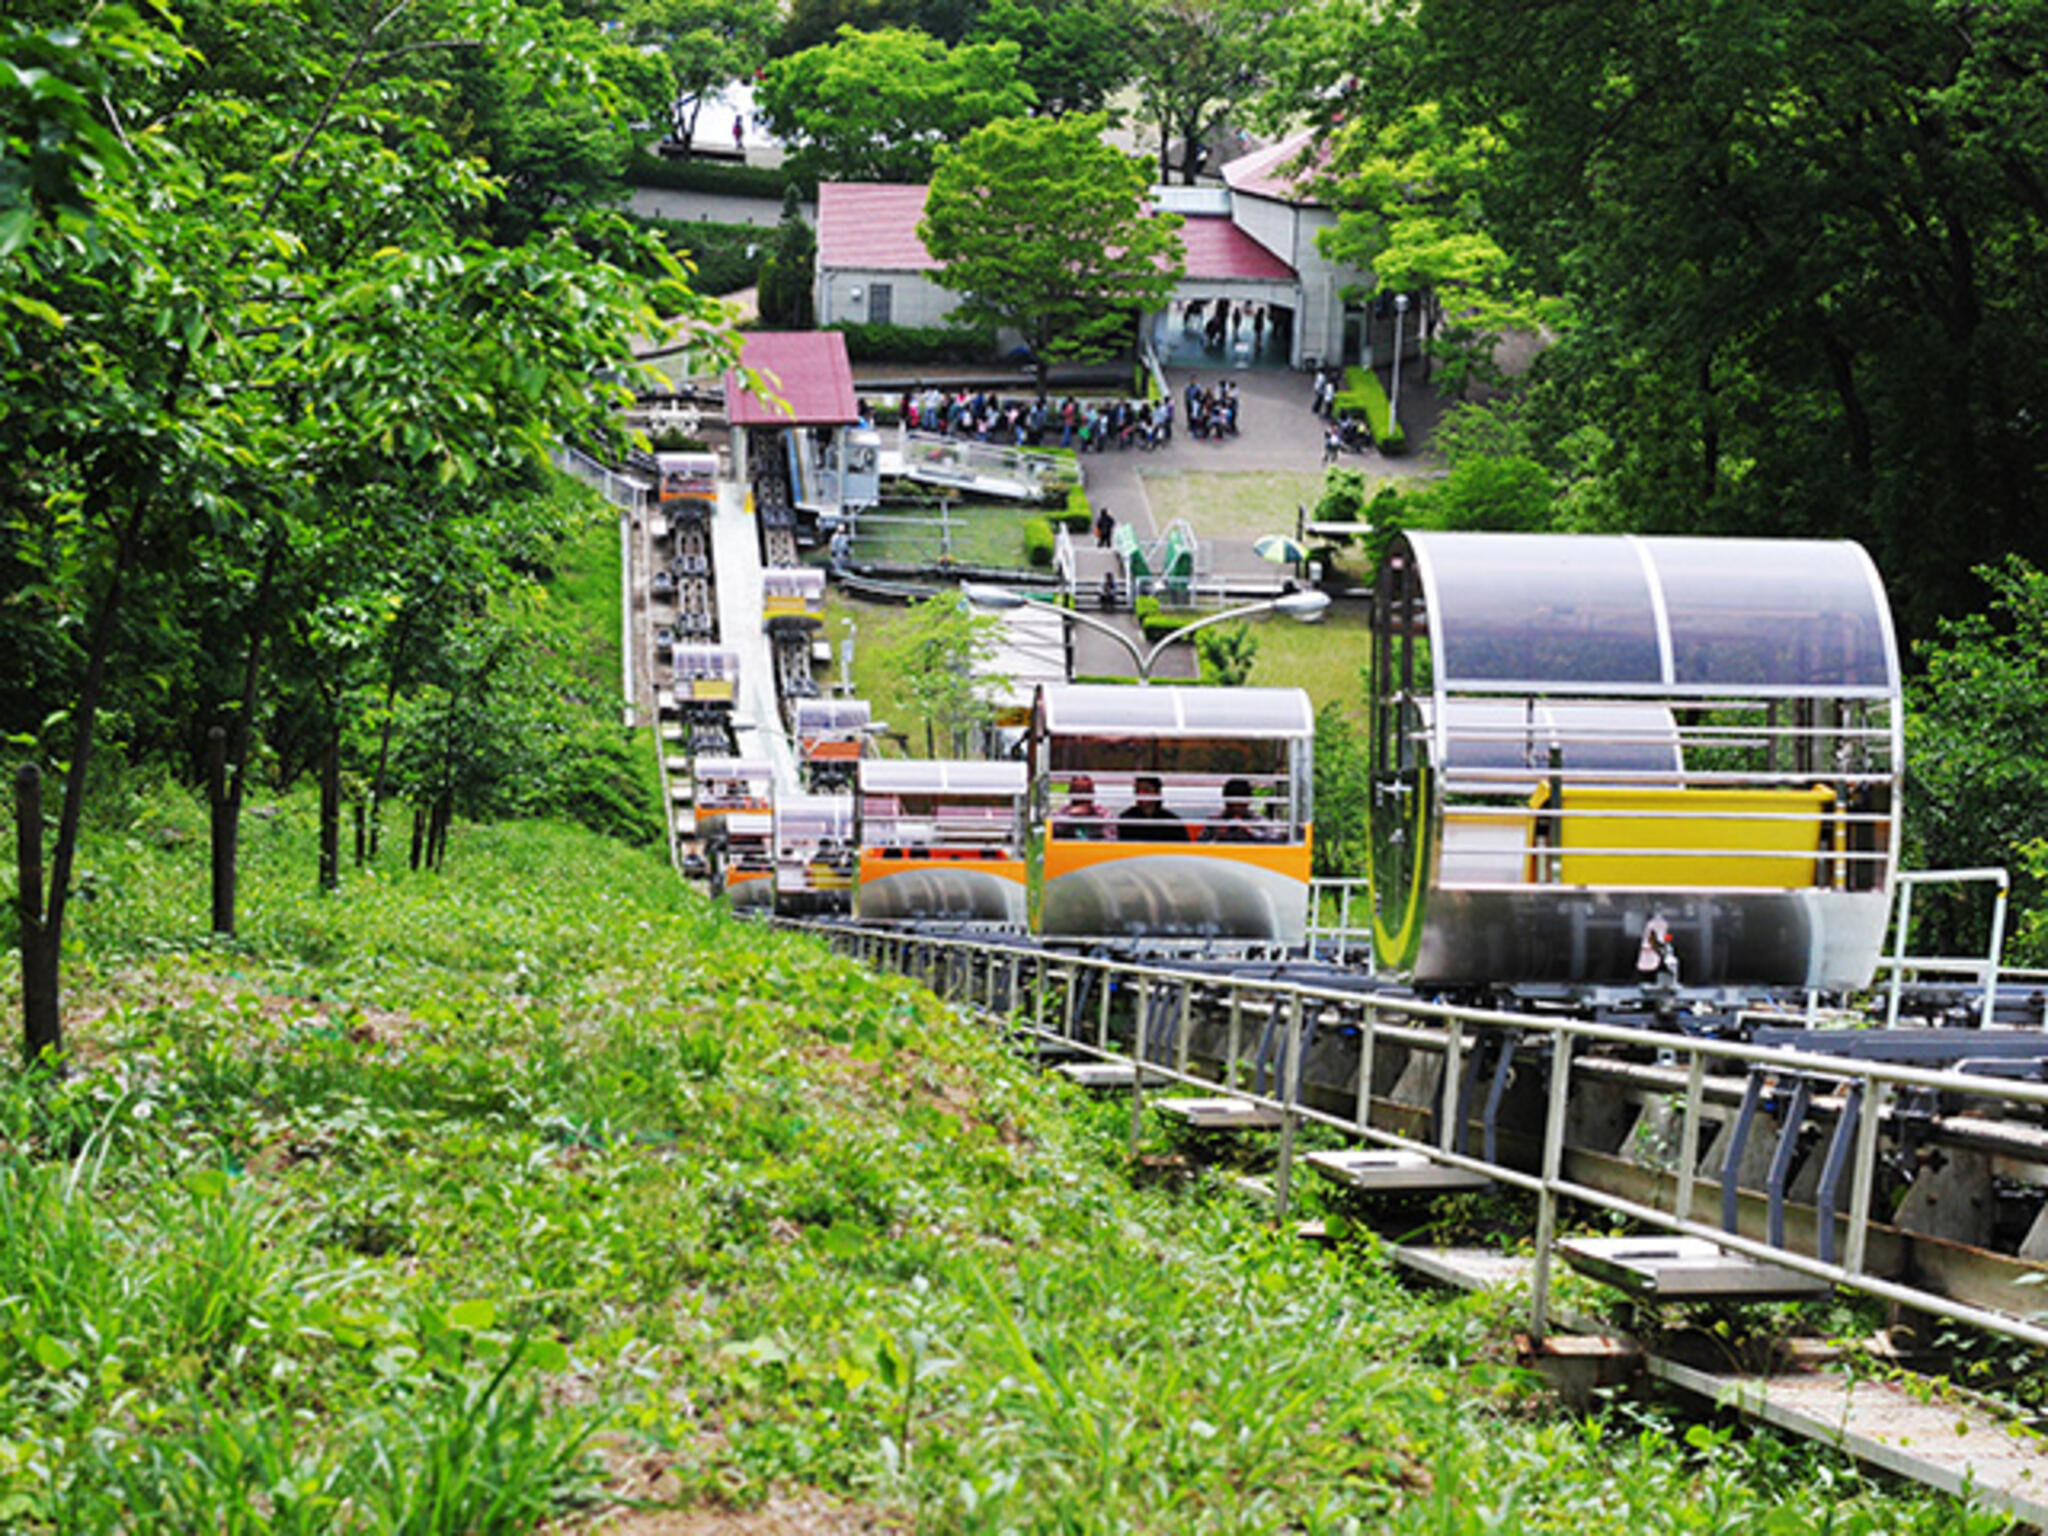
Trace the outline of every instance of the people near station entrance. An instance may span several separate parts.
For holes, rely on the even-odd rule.
[[[1104,810],[1095,799],[1095,785],[1091,776],[1075,775],[1069,780],[1067,801],[1063,814],[1054,821],[1052,832],[1054,838],[1089,840],[1106,840],[1112,836],[1113,828]]]
[[[1099,600],[1101,609],[1106,612],[1114,611],[1119,607],[1120,595],[1119,583],[1115,571],[1109,571],[1104,574],[1099,591]]]
[[[1164,804],[1162,779],[1155,775],[1139,775],[1134,782],[1134,801],[1117,817],[1118,840],[1136,842],[1189,842],[1190,838],[1185,822]]]
[[[1233,776],[1224,783],[1222,809],[1209,831],[1209,840],[1220,842],[1253,842],[1267,840],[1270,834],[1267,824],[1261,821],[1254,810],[1252,789],[1248,779]]]
[[[1116,521],[1107,507],[1098,510],[1094,524],[1097,547],[1106,549],[1112,547]]]
[[[1343,438],[1340,430],[1334,423],[1327,427],[1324,435],[1323,456],[1323,465],[1328,466],[1336,463],[1343,444]]]

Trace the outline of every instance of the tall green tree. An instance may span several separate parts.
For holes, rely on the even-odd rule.
[[[1181,180],[1192,186],[1199,175],[1198,153],[1218,126],[1252,101],[1267,79],[1269,41],[1279,9],[1265,0],[1142,0],[1136,9],[1132,59],[1134,80],[1144,118],[1155,127],[1158,137],[1158,178],[1163,182],[1173,179],[1173,146],[1181,146]]]
[[[958,595],[943,592],[911,605],[906,622],[893,633],[887,652],[889,666],[925,724],[926,756],[937,756],[941,737],[949,754],[958,756],[972,751],[976,734],[994,722],[996,702],[1007,682],[988,668],[1000,651],[999,622],[993,615],[975,613]]]
[[[1113,97],[1132,75],[1137,14],[1129,7],[1104,0],[993,0],[972,23],[968,40],[980,42],[1007,40],[1018,45],[1020,75],[1032,87],[1040,114],[1051,115],[1108,111]]]
[[[1539,373],[1558,438],[1595,425],[1606,433],[1607,501],[1635,527],[1844,535],[1866,539],[1889,576],[1912,634],[1976,602],[1974,567],[2012,550],[2048,560],[2048,520],[2041,515],[2048,442],[2029,404],[2048,393],[2048,176],[2039,127],[2048,31],[2038,4],[1990,7],[1949,0],[1658,0],[1569,0],[1539,7],[1504,7],[1477,0],[1426,0],[1411,13],[1418,37],[1415,97],[1440,103],[1448,128],[1490,135],[1479,218],[1530,288],[1562,296],[1571,311]]]
[[[1009,120],[989,124],[940,157],[918,234],[940,265],[936,280],[962,296],[956,316],[1021,332],[1032,348],[1039,393],[1044,394],[1051,363],[1111,356],[1130,334],[1136,312],[1165,304],[1185,267],[1178,215],[1154,212],[1146,205],[1150,182],[1145,164],[1103,141],[1100,116]]]
[[[691,144],[704,102],[732,82],[752,77],[765,61],[780,19],[775,0],[633,0],[626,14],[627,31],[637,44],[658,59],[665,73],[665,114],[673,141],[687,148]]]
[[[21,603],[70,633],[9,731],[62,770],[65,788],[27,976],[32,1040],[57,1017],[55,960],[73,880],[84,789],[110,702],[117,721],[191,708],[163,657],[199,654],[213,669],[224,724],[245,742],[283,596],[329,579],[328,550],[356,541],[362,488],[386,484],[412,500],[443,487],[475,518],[523,486],[561,438],[612,433],[618,370],[661,306],[714,330],[714,316],[658,248],[637,249],[651,280],[592,254],[628,240],[613,220],[514,233],[491,216],[505,189],[481,146],[453,147],[476,127],[465,106],[464,73],[499,63],[508,99],[588,88],[582,61],[515,12],[442,0],[341,15],[309,4],[265,6],[261,24],[227,6],[197,9],[191,30],[210,50],[187,47],[171,13],[100,12],[74,31],[33,34],[17,46],[41,58],[69,49],[58,92],[80,153],[52,157],[49,134],[8,131],[0,147],[0,188],[28,187],[26,218],[0,218],[0,303],[17,319],[0,345],[0,529],[9,553],[0,611]]]
[[[1034,103],[1031,90],[1018,73],[1018,46],[1006,41],[949,46],[921,32],[892,28],[866,33],[842,26],[836,41],[780,60],[769,66],[760,86],[759,105],[769,125],[789,147],[792,173],[829,180],[921,182],[931,173],[935,153],[990,122],[1027,113]]]
[[[2048,911],[2048,888],[2039,856],[2022,857],[2048,839],[2048,679],[2048,573],[2016,556],[1981,571],[1990,599],[1985,611],[1942,623],[1937,637],[1919,647],[1921,674],[1910,687],[1907,719],[1909,860],[1919,868],[1964,868],[2020,864],[2012,897],[2015,913]],[[1982,914],[1961,906],[1935,907],[1940,936],[1919,953],[1982,952]],[[2036,946],[2048,928],[2038,916],[2027,930]],[[2048,958],[2036,948],[2024,962],[2038,965]]]

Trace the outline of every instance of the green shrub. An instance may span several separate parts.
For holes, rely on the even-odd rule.
[[[756,284],[764,250],[772,233],[752,224],[728,224],[709,221],[676,221],[661,219],[641,219],[638,223],[655,231],[669,250],[695,267],[696,275],[692,285],[699,292],[715,295],[731,294]]]
[[[1355,366],[1345,369],[1344,386],[1334,397],[1332,409],[1339,419],[1364,418],[1380,451],[1391,457],[1405,452],[1405,432],[1397,426],[1390,425],[1391,408],[1385,390],[1374,373],[1367,369]]]
[[[629,185],[671,190],[693,191],[780,200],[787,185],[796,185],[802,198],[815,199],[815,180],[792,175],[779,168],[761,167],[728,161],[703,159],[667,159],[641,151],[629,159],[624,175]]]
[[[1086,533],[1092,531],[1094,524],[1094,515],[1085,486],[1075,485],[1067,488],[1064,511],[1052,515],[1052,520],[1066,527],[1071,533]]]
[[[1028,565],[1037,568],[1049,567],[1052,563],[1055,549],[1055,535],[1051,520],[1042,516],[1033,516],[1025,519],[1022,526],[1025,557]]]
[[[993,329],[942,326],[921,327],[842,322],[826,328],[844,333],[851,362],[931,363],[985,363],[994,360],[998,343]]]

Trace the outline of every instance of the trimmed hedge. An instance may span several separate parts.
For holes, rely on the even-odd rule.
[[[1035,568],[1051,567],[1055,551],[1055,535],[1051,519],[1043,516],[1033,516],[1025,519],[1022,525],[1024,553],[1028,565]]]
[[[1391,407],[1385,390],[1374,373],[1367,369],[1354,366],[1345,368],[1344,388],[1335,395],[1332,404],[1333,413],[1340,419],[1362,417],[1366,422],[1380,451],[1390,457],[1405,452],[1405,433],[1397,427],[1390,426]]]
[[[998,345],[993,330],[952,327],[912,327],[892,325],[842,322],[826,328],[844,333],[850,361],[859,362],[980,364],[995,360]]]
[[[1068,488],[1066,495],[1066,507],[1064,511],[1054,515],[1054,520],[1062,524],[1072,533],[1091,533],[1094,526],[1094,515],[1085,486],[1075,485]]]
[[[654,218],[636,221],[656,232],[670,251],[690,261],[697,268],[692,287],[697,291],[721,297],[755,285],[773,238],[773,228],[742,224],[738,225],[707,221],[677,221]]]
[[[786,186],[795,185],[804,199],[816,199],[816,179],[793,175],[786,170],[711,159],[668,159],[640,150],[631,155],[623,173],[629,185],[681,191],[690,191],[781,200]]]

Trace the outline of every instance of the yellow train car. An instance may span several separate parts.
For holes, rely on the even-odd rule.
[[[1037,931],[1047,939],[1292,950],[1306,943],[1313,841],[1313,710],[1304,690],[1047,684],[1036,695],[1029,749],[1033,792],[1030,864]]]
[[[1030,781],[1022,762],[870,759],[860,762],[857,797],[860,854],[854,912],[863,922],[956,924],[1024,929],[1027,912],[1026,808]]]

